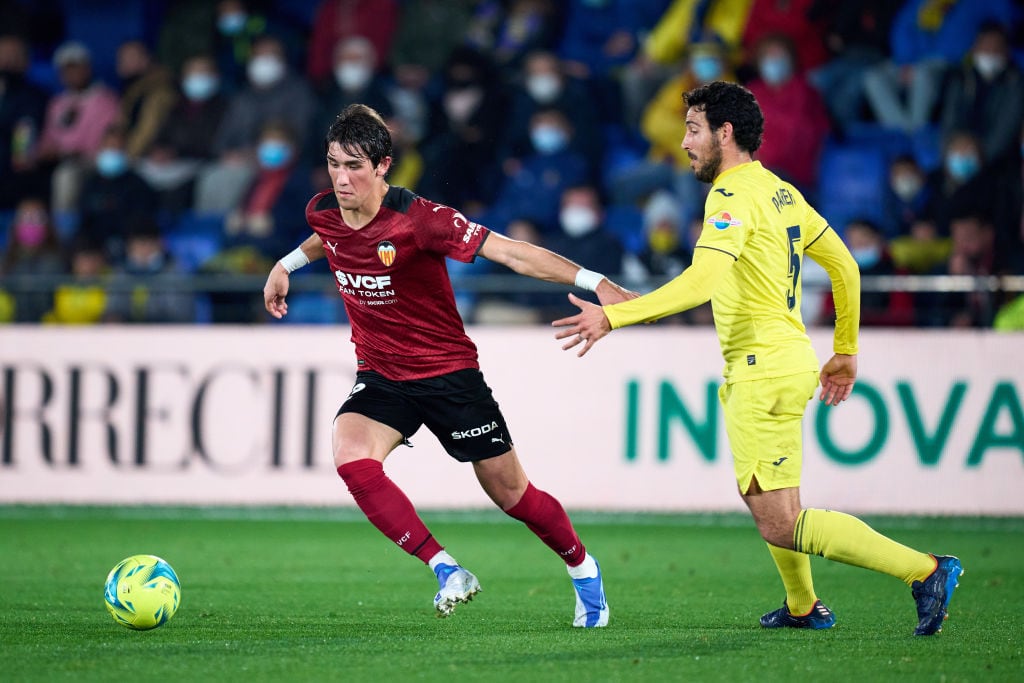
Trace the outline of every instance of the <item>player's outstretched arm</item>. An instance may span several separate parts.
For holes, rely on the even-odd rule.
[[[263,291],[265,308],[275,318],[280,319],[287,314],[287,307],[286,298],[289,288],[289,276],[291,272],[325,255],[322,242],[319,236],[315,234],[309,237],[297,248],[274,264],[269,274]]]
[[[835,406],[849,398],[855,383],[857,372],[857,355],[835,354],[822,368],[820,375],[821,389],[820,400],[827,405]]]
[[[572,284],[596,293],[602,304],[611,304],[635,298],[636,294],[619,286],[601,274],[590,271],[556,253],[530,243],[511,239],[491,231],[480,248],[479,255],[509,268],[519,274],[537,279],[564,284]]]

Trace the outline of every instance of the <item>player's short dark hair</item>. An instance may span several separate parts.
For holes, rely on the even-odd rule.
[[[729,121],[733,127],[733,135],[739,148],[750,153],[755,152],[762,144],[764,125],[764,115],[754,95],[746,88],[739,84],[721,81],[714,81],[691,90],[683,96],[688,107],[705,113],[709,125],[713,132]]]
[[[338,143],[347,154],[368,159],[373,167],[378,166],[383,159],[392,155],[392,141],[389,129],[380,114],[371,107],[358,103],[347,106],[337,117],[331,125],[325,138],[325,153],[332,143]]]

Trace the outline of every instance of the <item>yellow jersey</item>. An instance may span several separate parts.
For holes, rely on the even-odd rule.
[[[818,361],[800,315],[801,269],[805,250],[814,245],[813,257],[832,275],[837,308],[834,352],[856,354],[859,311],[859,275],[854,261],[836,234],[795,188],[753,160],[723,171],[714,181],[705,204],[704,225],[696,245],[693,266],[675,280],[648,295],[604,309],[613,328],[657,318],[703,303],[710,295],[716,329],[725,361],[724,378],[729,382],[780,377],[818,369]],[[717,253],[713,258],[704,251]]]

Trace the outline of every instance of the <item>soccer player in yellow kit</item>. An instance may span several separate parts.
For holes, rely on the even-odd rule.
[[[604,307],[570,296],[582,313],[553,322],[566,350],[581,344],[580,357],[612,329],[655,320],[712,301],[716,329],[725,361],[724,382],[719,392],[739,490],[774,560],[787,593],[782,607],[760,618],[763,627],[830,628],[836,617],[815,595],[808,554],[894,575],[911,587],[918,614],[917,636],[940,632],[951,595],[963,570],[957,557],[924,554],[879,534],[859,519],[840,512],[801,507],[799,495],[804,410],[821,380],[821,400],[832,407],[849,398],[856,378],[860,288],[859,269],[841,239],[795,189],[751,158],[761,144],[764,117],[754,96],[741,85],[717,81],[687,92],[686,134],[682,143],[698,180],[713,183],[705,205],[704,225],[690,267],[672,281],[643,297]],[[800,315],[802,258],[806,254],[823,266],[830,275],[837,313],[832,358],[818,371],[818,362]]]

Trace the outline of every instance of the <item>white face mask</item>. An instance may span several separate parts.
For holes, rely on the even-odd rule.
[[[582,206],[571,205],[562,209],[560,213],[560,223],[565,233],[571,237],[577,238],[593,232],[598,226],[598,216],[592,209]]]
[[[249,79],[252,84],[258,87],[267,87],[275,84],[281,80],[285,73],[285,66],[283,61],[279,57],[272,55],[261,55],[251,59],[247,67],[247,74]]]
[[[343,62],[335,67],[334,74],[337,84],[344,90],[360,90],[368,84],[372,77],[372,71],[370,67],[365,64],[357,62]]]
[[[525,84],[526,90],[534,100],[543,104],[551,103],[562,93],[562,84],[560,79],[554,74],[546,73],[528,77]]]
[[[973,62],[974,66],[982,77],[986,80],[991,80],[1000,74],[1006,66],[1006,59],[1000,55],[989,53],[975,53],[973,56]]]

